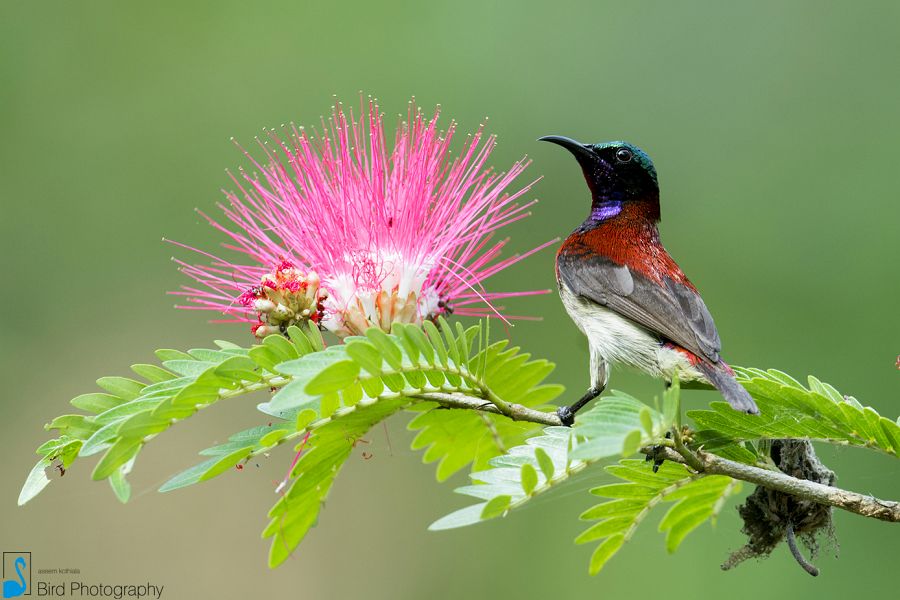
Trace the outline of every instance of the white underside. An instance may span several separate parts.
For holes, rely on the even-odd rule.
[[[561,282],[560,291],[562,301],[569,315],[588,339],[591,359],[591,385],[595,388],[605,387],[609,377],[609,365],[620,364],[639,369],[653,376],[670,380],[676,372],[680,381],[705,380],[704,376],[692,366],[684,354],[663,345],[658,337],[646,329],[606,308],[576,296]]]

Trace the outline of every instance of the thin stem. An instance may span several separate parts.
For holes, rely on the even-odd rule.
[[[549,426],[563,426],[557,414],[539,411],[514,403],[504,403],[506,411],[502,411],[493,401],[473,397],[458,393],[430,392],[424,392],[418,394],[410,395],[414,399],[435,402],[447,408],[456,409],[466,409],[504,415],[515,421],[527,421]]]
[[[683,457],[685,463],[696,471],[701,472],[703,471],[703,466],[698,457],[684,444],[680,427],[676,425],[672,430],[674,447],[677,452]]]

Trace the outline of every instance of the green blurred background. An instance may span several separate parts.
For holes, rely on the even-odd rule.
[[[587,213],[586,189],[571,156],[534,138],[554,132],[590,141],[624,138],[642,145],[656,161],[663,192],[663,240],[711,306],[730,362],[818,376],[891,416],[897,416],[900,212],[895,183],[900,150],[899,4],[892,2],[629,2],[535,3],[516,2],[372,3],[5,2],[0,6],[0,154],[2,213],[2,437],[0,550],[32,550],[35,567],[79,567],[86,582],[161,582],[168,598],[275,596],[312,598],[605,597],[633,596],[842,598],[859,591],[860,581],[882,592],[896,587],[898,527],[842,513],[835,515],[841,558],[826,547],[817,561],[823,576],[812,580],[779,548],[772,557],[723,574],[718,564],[744,541],[734,506],[687,539],[678,553],[668,557],[651,521],[596,579],[586,575],[590,548],[573,546],[590,488],[605,479],[597,472],[503,520],[449,533],[428,533],[427,524],[466,502],[451,492],[465,477],[440,485],[411,450],[403,417],[370,435],[371,461],[356,455],[338,480],[316,529],[284,567],[268,572],[260,532],[290,455],[283,452],[251,469],[164,496],[154,491],[169,475],[196,461],[195,452],[256,421],[253,400],[223,404],[174,429],[143,451],[134,476],[135,499],[122,507],[105,484],[89,482],[90,465],[78,465],[25,508],[16,508],[18,490],[47,434],[40,428],[103,374],[124,374],[158,347],[193,348],[222,337],[249,343],[245,327],[208,324],[200,313],[175,311],[164,292],[182,284],[162,235],[211,249],[220,240],[192,209],[212,209],[227,181],[222,169],[243,164],[229,137],[248,143],[265,125],[316,123],[336,95],[355,104],[359,89],[378,96],[386,113],[403,112],[411,94],[428,110],[437,102],[468,131],[485,117],[501,141],[491,162],[501,169],[526,153],[533,159],[535,216],[511,230],[516,250],[568,233]],[[587,347],[553,294],[509,306],[545,318],[513,328],[514,341],[559,363],[553,377],[575,397],[587,384]],[[821,453],[845,487],[883,497],[900,498],[900,463],[861,451],[826,448]],[[495,289],[553,287],[553,252],[547,251],[496,278]],[[647,399],[660,392],[659,382],[617,371],[611,385]],[[715,398],[697,391],[687,399],[695,407]]]

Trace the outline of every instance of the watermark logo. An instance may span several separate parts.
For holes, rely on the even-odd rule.
[[[14,598],[31,595],[31,552],[2,552],[2,586],[3,598]]]
[[[84,581],[81,577],[81,569],[68,566],[43,567],[39,563],[33,572],[31,552],[2,552],[2,599],[17,598],[28,596],[62,598],[104,598],[112,600],[134,599],[139,600],[152,598],[160,600],[165,587],[149,581],[134,583]],[[32,579],[33,574],[38,578]]]

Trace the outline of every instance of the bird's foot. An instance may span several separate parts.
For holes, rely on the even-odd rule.
[[[652,469],[654,473],[657,473],[659,469],[665,461],[664,455],[666,446],[659,444],[661,445],[656,445],[650,448],[645,458],[645,462],[653,461]],[[671,432],[667,432],[665,438],[669,440],[672,436]]]
[[[564,406],[557,408],[556,413],[563,425],[567,427],[571,427],[574,423],[575,413],[570,406]]]
[[[588,403],[602,393],[603,387],[595,387],[590,389],[576,402],[569,406],[562,406],[557,409],[556,413],[563,425],[569,427],[573,425],[576,413]]]

